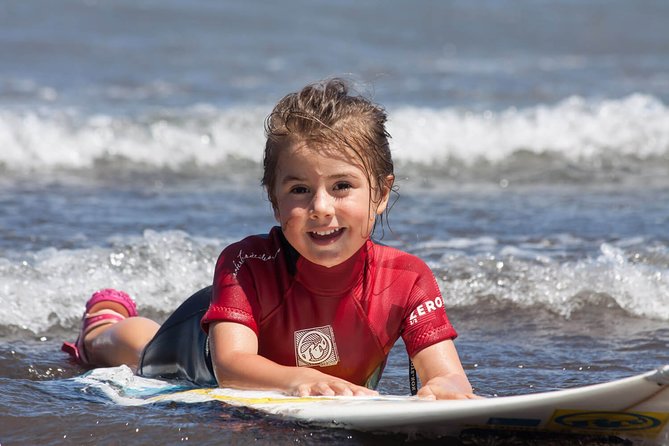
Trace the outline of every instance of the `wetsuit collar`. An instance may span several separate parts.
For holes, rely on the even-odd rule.
[[[300,256],[297,260],[296,266],[297,268],[296,280],[304,285],[305,287],[316,295],[329,296],[337,296],[342,295],[362,281],[367,257],[372,244],[372,242],[368,240],[356,253],[347,260],[340,264],[329,268],[315,264]]]

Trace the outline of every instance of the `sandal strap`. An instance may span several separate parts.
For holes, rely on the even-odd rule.
[[[126,318],[125,316],[111,309],[103,309],[91,314],[86,314],[84,318],[82,330],[82,336],[86,336],[91,330],[100,326],[112,323],[116,323]]]
[[[90,364],[85,351],[84,342],[85,336],[92,330],[100,326],[117,323],[127,317],[111,309],[102,309],[93,313],[89,313],[85,314],[82,323],[80,334],[75,343],[64,342],[61,348],[61,350],[69,354],[75,360],[85,365]]]

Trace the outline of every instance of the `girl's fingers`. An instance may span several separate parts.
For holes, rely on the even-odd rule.
[[[328,383],[324,382],[319,382],[315,387],[316,395],[328,396],[332,396],[337,395],[336,390],[333,386]]]
[[[340,382],[334,382],[330,384],[331,389],[332,388],[336,395],[345,396],[351,396],[353,395],[353,391],[348,383]]]
[[[378,392],[364,387],[355,385],[344,381],[320,381],[313,383],[305,383],[298,386],[297,387],[294,393],[300,397],[309,396],[369,396],[378,395]]]
[[[378,392],[374,390],[361,386],[355,386],[355,388],[353,391],[354,396],[377,396]]]

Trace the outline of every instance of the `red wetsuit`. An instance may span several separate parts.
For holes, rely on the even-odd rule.
[[[279,228],[275,226],[268,235],[248,237],[227,247],[220,256],[216,266],[211,304],[201,323],[206,331],[210,322],[225,321],[240,323],[252,329],[258,336],[259,354],[281,365],[318,367],[323,372],[360,385],[375,386],[391,349],[401,334],[411,358],[424,347],[458,336],[447,318],[440,292],[433,274],[423,261],[412,255],[368,241],[356,254],[342,264],[329,268],[314,264],[299,255],[288,243]]]

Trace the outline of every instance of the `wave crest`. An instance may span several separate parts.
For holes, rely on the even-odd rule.
[[[571,97],[553,105],[541,105],[525,109],[474,112],[455,108],[434,109],[430,108],[400,107],[390,111],[389,131],[393,136],[394,159],[421,171],[437,169],[441,175],[486,177],[502,175],[519,178],[533,172],[545,180],[545,172],[555,172],[555,178],[587,177],[591,173],[641,173],[645,170],[667,172],[669,167],[669,110],[661,101],[651,96],[636,94],[621,99],[587,100],[581,97]],[[220,109],[208,106],[195,106],[187,109],[158,111],[137,117],[97,115],[81,116],[71,110],[55,110],[35,112],[0,111],[0,164],[9,172],[51,171],[55,170],[86,171],[101,165],[135,169],[204,170],[240,159],[260,163],[264,144],[263,121],[270,107],[243,107]]]

